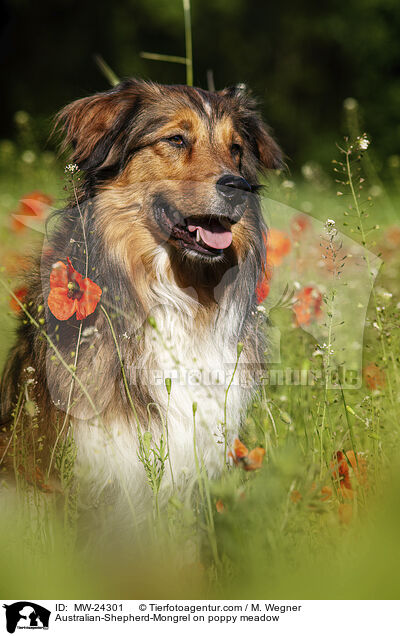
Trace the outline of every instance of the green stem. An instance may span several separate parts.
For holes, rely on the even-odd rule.
[[[153,53],[147,52],[141,52],[140,55],[142,58],[147,59],[158,61],[162,61],[187,65],[188,61],[186,57],[170,55]]]
[[[341,395],[344,407],[346,419],[349,430],[350,438],[352,446],[353,451],[355,456],[357,465],[358,465],[358,458],[356,448],[356,444],[355,440],[353,427],[351,421],[349,417],[347,406],[343,389],[341,382],[340,381],[340,385]]]
[[[196,471],[198,479],[200,493],[203,505],[204,505],[204,496],[203,483],[197,451],[196,428],[196,418],[197,404],[195,401],[192,406],[193,418],[193,442],[194,456]]]
[[[361,234],[362,246],[366,248],[366,237],[363,225],[361,211],[358,203],[358,199],[354,187],[352,173],[350,162],[351,147],[345,151],[347,172],[351,193],[355,207],[359,222],[359,229]],[[379,312],[377,308],[378,306],[372,279],[372,274],[368,251],[366,250],[365,259],[367,264],[368,272],[372,286],[371,294],[374,302],[376,321],[379,327],[382,352],[384,362],[387,362],[387,354],[384,340],[383,327]],[[389,373],[387,377],[388,381],[389,396],[392,404],[394,403],[391,382]],[[393,358],[391,357],[392,364],[395,366]]]
[[[185,36],[186,58],[186,82],[188,86],[193,86],[193,64],[192,43],[191,20],[191,11],[190,0],[183,0],[184,17],[185,27]]]
[[[97,54],[93,57],[96,63],[100,70],[109,82],[112,87],[113,87],[120,83],[120,79],[118,77],[108,64],[105,61],[102,56]]]
[[[168,396],[166,413],[165,418],[165,431],[167,447],[168,461],[170,469],[172,484],[174,492],[175,490],[175,483],[173,473],[171,458],[169,443],[168,417],[170,402],[171,384],[169,384],[169,389],[167,386],[167,392]],[[162,418],[163,424],[164,426],[164,421]]]

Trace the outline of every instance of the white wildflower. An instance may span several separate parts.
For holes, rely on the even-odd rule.
[[[76,164],[70,163],[65,166],[65,170],[63,171],[66,173],[74,174],[79,171],[79,166]]]
[[[15,121],[17,125],[24,126],[29,122],[29,114],[24,111],[20,110],[14,114],[14,121]]]
[[[293,181],[289,180],[284,180],[282,183],[282,187],[287,189],[291,189],[295,188],[295,184]]]
[[[98,332],[98,329],[94,326],[87,326],[82,332],[82,337],[90,337],[94,335],[94,334]]]
[[[36,157],[35,153],[34,152],[30,150],[27,150],[23,152],[21,157],[23,162],[28,164],[32,164],[35,161]]]
[[[370,141],[367,136],[365,132],[364,134],[359,137],[357,137],[357,145],[359,150],[365,151],[367,150],[370,144]]]
[[[370,188],[369,193],[372,197],[378,197],[382,195],[383,193],[383,192],[382,188],[378,185],[375,184]]]
[[[344,99],[343,105],[345,109],[350,111],[355,110],[357,109],[358,105],[358,104],[357,100],[351,97]]]
[[[327,220],[324,225],[326,231],[329,237],[332,238],[337,235],[337,232],[336,225],[335,221],[331,219],[327,219]]]

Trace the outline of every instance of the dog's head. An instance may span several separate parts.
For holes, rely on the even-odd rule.
[[[140,259],[149,266],[158,244],[166,244],[172,263],[197,271],[210,265],[241,263],[254,240],[262,242],[260,213],[256,195],[259,171],[280,168],[282,160],[280,150],[256,112],[253,101],[241,87],[212,92],[185,86],[165,86],[128,79],[110,91],[74,102],[61,112],[59,119],[66,131],[65,142],[73,148],[73,159],[85,173],[88,196],[95,198],[98,220],[108,247],[131,264]]]

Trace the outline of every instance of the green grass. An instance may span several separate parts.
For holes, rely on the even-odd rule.
[[[364,385],[356,389],[327,388],[324,383],[313,386],[266,386],[255,399],[240,437],[250,450],[261,445],[267,450],[261,469],[246,472],[238,466],[226,471],[220,479],[210,483],[199,462],[197,486],[185,498],[176,494],[144,529],[131,537],[122,536],[110,542],[92,527],[88,531],[76,509],[76,486],[68,480],[73,462],[73,447],[67,456],[63,485],[65,497],[49,495],[45,502],[21,483],[22,512],[0,518],[0,537],[2,541],[0,595],[9,598],[265,598],[398,598],[400,585],[398,576],[400,511],[397,500],[400,486],[399,429],[400,372],[399,355],[400,260],[394,238],[387,230],[400,225],[396,211],[400,202],[399,175],[394,168],[385,190],[365,159],[360,167],[368,178],[361,186],[362,217],[356,219],[351,194],[333,181],[335,174],[325,174],[314,165],[300,177],[281,175],[270,182],[266,207],[270,215],[276,200],[295,210],[302,210],[324,223],[330,217],[345,235],[360,242],[360,220],[368,233],[366,246],[375,254],[382,252],[383,264],[374,282],[375,295],[367,295],[368,307],[363,343],[363,367],[376,363],[386,379],[374,389]],[[41,234],[28,229],[16,235],[10,228],[10,213],[17,208],[19,199],[35,189],[53,195],[57,205],[63,203],[63,167],[50,155],[35,150],[29,122],[24,122],[18,144],[0,143],[1,188],[0,193],[0,228],[2,277],[13,287],[18,284],[18,259],[39,246]],[[270,310],[271,321],[281,335],[281,359],[270,368],[320,371],[332,364],[326,352],[315,356],[318,334],[295,325],[289,299]],[[353,499],[345,499],[331,465],[337,450],[361,453],[358,460],[366,462],[367,480],[358,480],[350,467]],[[9,294],[0,292],[1,335],[0,360],[3,364],[17,322],[9,306]],[[341,280],[333,276],[323,291],[326,308],[334,307]],[[315,285],[315,264],[312,254],[302,271],[301,284]],[[351,323],[345,339],[338,333],[345,360],[354,357]],[[348,280],[359,271],[346,262]],[[297,259],[300,248],[293,245],[289,259]],[[332,489],[328,500],[320,494],[323,487]],[[292,268],[290,282],[296,281],[300,274]],[[352,174],[359,188],[358,163]],[[34,147],[35,157],[27,156],[25,149]],[[320,225],[312,243],[318,247]]]

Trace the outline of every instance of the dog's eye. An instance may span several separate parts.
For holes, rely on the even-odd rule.
[[[182,147],[186,146],[186,142],[185,138],[181,135],[174,135],[165,139],[167,140],[166,141],[172,145],[176,147]]]
[[[231,153],[234,158],[240,158],[242,154],[242,148],[239,144],[235,143],[234,142],[231,146]]]

